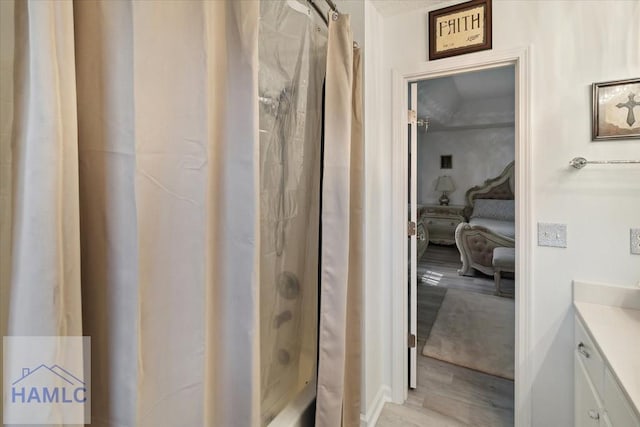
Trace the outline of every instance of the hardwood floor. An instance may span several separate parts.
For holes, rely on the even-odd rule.
[[[450,288],[486,294],[494,294],[495,288],[493,277],[477,272],[475,276],[471,277],[458,275],[457,271],[461,266],[460,255],[455,245],[451,246],[438,245],[430,244],[422,258],[418,262],[418,282],[429,285]],[[503,280],[505,291],[513,291],[514,283],[514,279],[505,277]]]
[[[513,415],[514,383],[508,380],[441,361],[422,355],[422,349],[435,320],[447,288],[456,289],[485,294],[494,294],[495,288],[493,278],[479,273],[473,277],[458,276],[457,270],[461,265],[459,254],[455,246],[442,246],[430,244],[426,252],[418,263],[418,384],[417,390],[409,390],[407,400],[404,405],[386,404],[377,422],[377,427],[457,427],[461,426],[488,427],[502,427],[513,426]],[[514,279],[504,278],[503,282],[505,290],[514,289]]]

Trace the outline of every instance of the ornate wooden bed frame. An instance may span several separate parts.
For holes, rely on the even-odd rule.
[[[488,275],[494,275],[494,270],[492,265],[493,249],[497,247],[515,247],[515,239],[500,234],[488,228],[463,222],[457,226],[455,233],[455,241],[461,255],[462,268],[458,270],[458,275],[473,275],[473,268]],[[473,210],[475,199],[491,199],[514,200],[514,162],[510,162],[499,176],[487,180],[481,185],[473,187],[467,191],[465,197],[466,203],[464,211],[464,215],[468,222]]]

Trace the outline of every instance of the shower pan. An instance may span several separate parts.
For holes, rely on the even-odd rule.
[[[319,228],[321,140],[322,118],[322,90],[326,58],[326,29],[317,25],[302,5],[284,1],[261,1],[259,47],[260,211],[260,278],[261,405],[262,425],[283,425],[282,420],[287,417],[289,425],[315,397],[317,352]]]

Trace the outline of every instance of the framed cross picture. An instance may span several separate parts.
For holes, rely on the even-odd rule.
[[[640,138],[640,78],[597,83],[592,84],[593,107],[592,122],[592,140],[631,138]]]
[[[434,60],[483,50],[492,49],[492,29],[491,0],[472,0],[463,3],[429,12],[429,60]]]

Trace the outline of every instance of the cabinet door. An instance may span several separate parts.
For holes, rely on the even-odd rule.
[[[608,417],[612,425],[616,427],[640,427],[640,421],[635,415],[631,406],[610,370],[606,368],[604,378],[604,393],[603,397],[604,403]]]
[[[574,406],[575,412],[575,427],[599,427],[602,410],[602,406],[599,398],[583,364],[577,354],[574,357],[575,387],[575,402]]]
[[[604,397],[604,388],[603,384],[604,378],[604,362],[603,358],[577,315],[575,318],[575,339],[574,337],[575,348],[581,359],[591,381],[600,397]]]

